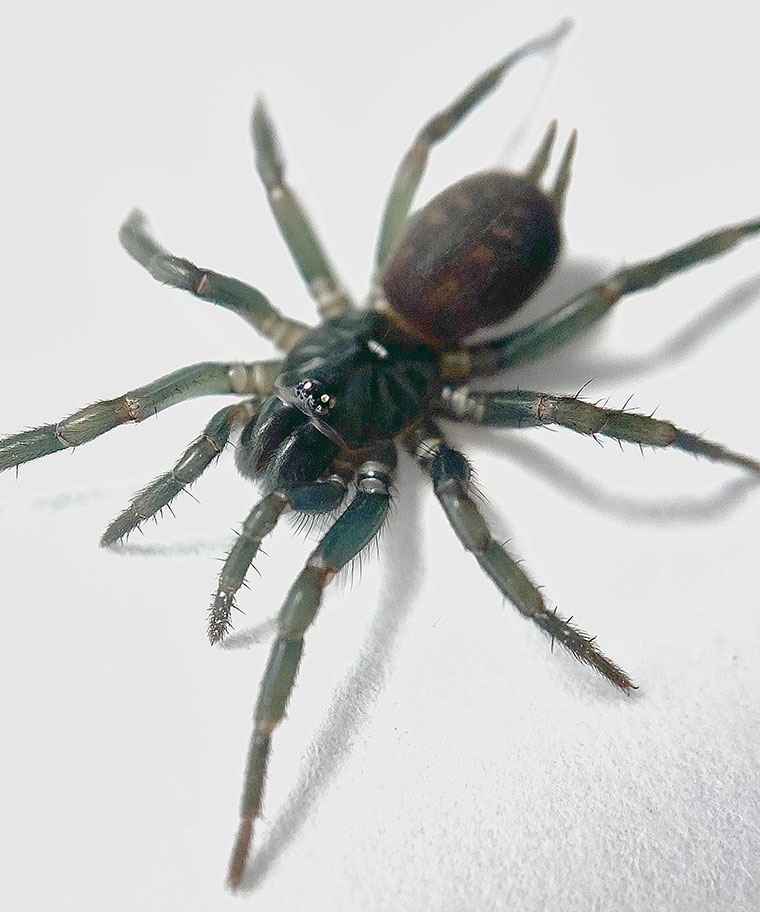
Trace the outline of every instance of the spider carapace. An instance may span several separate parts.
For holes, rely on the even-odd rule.
[[[280,348],[282,359],[242,363],[209,362],[185,367],[114,399],[97,402],[59,421],[0,440],[0,470],[91,440],[122,423],[137,422],[190,397],[234,393],[238,399],[217,412],[172,468],[141,490],[107,528],[101,542],[111,546],[163,510],[213,462],[234,434],[240,434],[235,463],[263,489],[222,567],[209,612],[208,635],[216,643],[229,631],[236,597],[264,539],[284,512],[336,515],[286,596],[257,700],[244,781],[239,828],[228,875],[231,888],[241,885],[255,821],[260,815],[272,733],[283,718],[302,655],[305,634],[317,615],[325,585],[375,538],[387,517],[398,448],[408,451],[427,476],[457,536],[504,596],[552,640],[626,692],[634,686],[626,673],[600,651],[592,638],[551,609],[525,570],[492,535],[472,495],[469,463],[447,443],[439,418],[512,428],[552,425],[647,446],[675,448],[758,472],[760,463],[666,422],[629,411],[603,408],[577,398],[521,389],[490,393],[469,389],[468,381],[542,356],[602,318],[623,295],[649,288],[669,276],[719,254],[760,229],[758,218],[719,230],[654,259],[622,269],[526,327],[485,342],[467,344],[469,335],[514,313],[550,273],[560,250],[560,221],[576,143],[572,132],[549,188],[542,189],[557,131],[552,122],[530,163],[519,175],[492,170],[463,179],[409,215],[430,152],[524,57],[553,49],[569,27],[564,21],[552,31],[529,42],[491,68],[420,130],[397,170],[384,211],[375,258],[375,276],[366,306],[358,308],[341,288],[306,213],[285,179],[285,167],[270,119],[261,101],[255,105],[252,126],[256,161],[275,219],[323,318],[315,329],[282,315],[260,290],[169,253],[151,237],[139,212],[130,215],[119,236],[126,249],[154,278],[235,312]]]
[[[461,342],[473,330],[504,319],[526,301],[549,273],[558,255],[560,235],[557,204],[525,177],[498,172],[489,172],[469,177],[441,193],[415,215],[400,244],[379,276],[369,308],[337,316],[308,333],[288,354],[276,383],[277,394],[243,433],[243,446],[237,452],[238,469],[250,477],[264,476],[272,487],[316,481],[342,449],[360,450],[377,441],[393,439],[415,422],[441,388],[437,354],[447,346]]]

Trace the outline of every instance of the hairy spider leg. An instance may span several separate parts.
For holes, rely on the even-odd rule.
[[[585,435],[594,436],[599,435],[644,446],[680,449],[697,456],[705,456],[714,461],[730,463],[760,473],[760,462],[679,428],[669,422],[629,411],[604,408],[575,397],[558,396],[524,390],[496,392],[471,392],[465,387],[448,387],[443,388],[436,410],[442,416],[479,424],[511,428],[557,425]]]
[[[245,577],[259,550],[263,539],[273,530],[280,516],[291,510],[314,515],[332,512],[340,506],[347,491],[347,478],[336,472],[325,480],[296,486],[288,489],[273,491],[256,504],[242,525],[241,530],[223,565],[219,578],[217,590],[209,607],[208,636],[211,643],[217,643],[232,629],[231,616],[235,603],[236,594],[245,581]]]
[[[320,315],[324,318],[337,317],[354,304],[338,281],[308,216],[293,191],[285,181],[285,164],[273,124],[262,99],[258,98],[253,109],[251,125],[257,171],[265,187],[270,206],[282,236],[311,295],[317,304]]]
[[[138,423],[164,409],[189,399],[207,395],[230,394],[271,395],[274,380],[279,372],[279,361],[247,363],[205,362],[181,368],[144,386],[132,390],[116,398],[97,402],[86,407],[53,424],[41,426],[0,440],[0,471],[67,448],[72,448],[91,441],[117,426],[131,422]]]
[[[241,883],[252,837],[254,821],[260,816],[263,790],[272,733],[283,717],[302,655],[304,634],[316,617],[325,586],[375,538],[384,523],[390,505],[390,488],[396,457],[393,443],[379,446],[374,457],[361,465],[356,474],[356,494],[346,509],[322,538],[289,591],[278,617],[278,631],[263,678],[254,714],[254,726],[248,754],[241,805],[241,820],[230,864],[228,882],[233,890]]]
[[[601,319],[622,296],[653,287],[667,278],[726,252],[747,237],[760,232],[760,218],[730,226],[704,236],[654,259],[624,267],[605,280],[592,286],[550,314],[535,321],[524,328],[498,339],[444,353],[441,358],[441,372],[446,379],[465,380],[470,376],[494,373],[506,367],[536,359],[557,348]]]
[[[636,687],[625,672],[595,647],[593,638],[547,607],[540,591],[519,565],[492,536],[486,522],[474,501],[470,489],[470,466],[465,456],[447,444],[440,429],[427,419],[417,426],[405,442],[408,450],[432,480],[435,493],[453,529],[465,548],[472,553],[484,571],[521,614],[532,621],[576,658],[589,665],[624,692]]]
[[[398,167],[385,205],[375,255],[376,269],[380,269],[393,253],[403,233],[413,200],[425,170],[431,148],[451,133],[469,113],[496,88],[509,71],[522,60],[530,56],[552,50],[561,41],[571,28],[571,20],[563,19],[549,31],[530,40],[508,55],[478,78],[447,107],[428,120],[420,130]]]
[[[187,447],[169,472],[162,474],[134,495],[129,504],[109,525],[101,537],[100,544],[105,547],[123,540],[133,531],[167,507],[181,492],[186,491],[221,453],[227,444],[232,433],[240,428],[258,414],[265,400],[261,397],[255,397],[226,407],[215,413],[205,427],[200,436]]]
[[[239,315],[262,335],[270,340],[283,352],[287,353],[311,329],[308,325],[283,316],[260,290],[241,281],[195,265],[187,259],[173,255],[157,242],[147,230],[145,214],[138,210],[133,210],[119,230],[119,238],[127,253],[148,271],[151,276],[159,282],[188,292],[199,299],[210,301]]]

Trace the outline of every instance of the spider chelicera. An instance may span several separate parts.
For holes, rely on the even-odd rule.
[[[410,216],[413,199],[432,147],[450,133],[522,58],[552,49],[568,29],[566,22],[524,45],[482,75],[457,99],[423,126],[398,168],[385,208],[375,257],[376,271],[366,306],[357,308],[339,285],[309,220],[284,178],[284,164],[269,116],[260,101],[254,108],[252,125],[256,164],[279,227],[323,319],[315,329],[281,315],[260,290],[169,253],[148,234],[142,214],[133,212],[120,232],[123,247],[157,280],[234,311],[275,343],[283,358],[251,363],[202,363],[183,368],[113,400],[97,402],[57,422],[0,440],[0,470],[88,442],[120,424],[140,421],[176,403],[201,395],[235,394],[237,401],[217,412],[172,468],[140,491],[103,534],[102,545],[116,545],[193,483],[237,433],[236,467],[262,490],[222,568],[209,611],[208,638],[218,643],[230,629],[235,600],[263,540],[284,513],[339,514],[319,542],[286,597],[256,705],[242,798],[241,822],[230,865],[229,885],[240,886],[256,820],[260,815],[272,733],[282,719],[300,662],[305,632],[316,618],[325,586],[376,537],[387,516],[398,447],[409,452],[432,482],[434,490],[458,538],[509,601],[562,647],[627,693],[634,685],[627,673],[601,652],[594,639],[552,610],[520,564],[492,537],[473,497],[470,466],[463,455],[448,444],[437,418],[510,428],[552,425],[650,447],[671,447],[760,472],[760,463],[657,418],[601,407],[578,398],[524,390],[481,393],[466,386],[470,380],[543,356],[601,319],[622,296],[647,288],[676,273],[722,253],[760,229],[758,218],[722,229],[650,261],[626,267],[524,328],[487,342],[467,344],[468,336],[515,313],[551,272],[560,250],[560,220],[576,147],[573,132],[548,190],[540,186],[552,153],[557,124],[552,123],[531,162],[521,174],[490,170],[464,178]]]

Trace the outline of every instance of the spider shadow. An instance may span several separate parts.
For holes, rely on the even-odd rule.
[[[760,273],[740,281],[726,291],[714,302],[688,322],[685,326],[648,353],[610,360],[591,361],[588,366],[596,380],[618,380],[638,377],[655,371],[674,367],[694,353],[703,343],[707,342],[723,329],[728,322],[736,320],[760,300]]]
[[[393,534],[386,538],[382,592],[362,651],[332,697],[327,715],[307,750],[298,778],[249,863],[241,889],[248,893],[257,887],[296,836],[345,762],[369,709],[381,690],[388,661],[412,607],[421,579],[421,505],[426,487],[413,474],[410,462],[403,460],[399,473],[398,522],[393,525]],[[644,501],[600,489],[597,483],[529,441],[512,435],[500,438],[491,431],[472,427],[466,429],[469,442],[511,459],[527,469],[539,472],[566,492],[601,511],[641,522],[667,523],[703,521],[734,509],[753,482],[750,478],[732,482],[708,498]],[[603,329],[604,323],[564,347],[558,357],[552,356],[537,361],[542,386],[572,386],[587,381],[591,363],[593,376],[613,380],[673,365],[674,361],[688,356],[717,329],[746,310],[760,291],[760,274],[737,285],[665,343],[646,355],[621,361],[606,361],[603,371],[587,357]],[[608,273],[595,261],[573,260],[560,266],[555,281],[530,304],[529,320],[549,311]],[[277,621],[270,620],[240,631],[228,639],[227,648],[240,648],[269,639]],[[155,547],[130,544],[124,551],[143,554],[186,553],[192,543]],[[505,371],[490,380],[503,389],[519,371]],[[534,366],[519,369],[520,386]]]
[[[601,486],[597,477],[590,476],[551,453],[539,444],[527,439],[524,431],[511,432],[505,430],[502,435],[495,434],[492,429],[468,428],[467,441],[479,450],[519,466],[528,473],[539,476],[553,489],[622,523],[632,523],[657,527],[701,524],[728,516],[742,504],[746,496],[760,485],[760,479],[747,475],[726,482],[708,495],[692,496],[645,498]],[[454,425],[454,435],[459,431]]]
[[[505,388],[515,380],[524,388],[538,387],[547,392],[577,390],[588,381],[614,383],[672,369],[693,355],[729,324],[737,320],[760,300],[760,272],[737,282],[692,317],[668,338],[648,351],[637,355],[601,358],[592,354],[605,347],[603,337],[620,307],[636,307],[635,296],[624,297],[606,317],[556,350],[532,362],[506,369],[477,383],[484,388]],[[486,334],[479,334],[478,338],[496,338],[546,315],[589,287],[612,273],[614,269],[604,267],[600,261],[574,257],[561,262],[548,282],[517,315]]]
[[[245,893],[255,889],[296,837],[323,794],[340,771],[370,707],[382,687],[387,662],[410,611],[421,577],[421,503],[426,489],[418,476],[413,477],[410,463],[405,459],[400,466],[398,503],[403,514],[385,543],[385,567],[381,597],[362,651],[334,694],[325,720],[308,748],[298,779],[250,861],[242,886]],[[597,483],[528,440],[514,435],[501,439],[490,430],[469,427],[466,432],[470,443],[508,457],[528,470],[539,471],[548,481],[598,510],[623,518],[656,524],[700,521],[733,511],[754,481],[747,478],[729,483],[708,498],[642,500],[600,488]],[[606,362],[605,379],[613,379],[673,365],[674,357],[684,358],[720,326],[746,309],[760,290],[760,275],[733,288],[690,324],[650,354],[621,363]],[[598,262],[576,260],[565,264],[547,292],[531,303],[529,320],[552,309],[606,274]],[[543,384],[571,385],[588,379],[589,352],[604,324],[562,348],[561,361],[555,358],[554,370],[545,369],[550,357],[538,362]],[[227,641],[227,648],[240,648],[269,639],[276,622],[272,619],[233,634]],[[513,371],[505,371],[493,379],[500,387]]]
[[[500,372],[473,385],[487,389],[534,388],[549,392],[576,391],[591,378],[610,383],[672,369],[693,354],[719,331],[751,308],[760,299],[760,277],[760,272],[735,284],[662,343],[642,354],[620,358],[594,359],[588,354],[603,347],[599,338],[610,322],[603,320],[556,351],[534,362]],[[502,459],[506,457],[581,502],[620,521],[661,526],[697,524],[729,515],[760,482],[749,474],[727,482],[707,496],[642,498],[600,486],[598,479],[579,471],[528,439],[525,431],[494,433],[496,429],[468,426],[467,441]],[[573,259],[561,264],[554,279],[527,306],[525,310],[489,336],[498,336],[543,316],[609,273],[595,260]],[[462,434],[461,425],[451,425],[454,437]],[[617,307],[631,303],[623,299]]]
[[[405,459],[400,461],[397,479],[397,514],[383,548],[384,555],[380,597],[363,649],[334,694],[324,721],[308,749],[297,781],[248,865],[242,888],[246,892],[252,891],[261,883],[286,846],[292,842],[349,754],[353,742],[367,716],[367,711],[381,691],[389,658],[394,652],[397,640],[410,613],[420,585],[422,554],[419,543],[422,539],[422,499],[424,488],[410,461]],[[248,635],[258,642],[265,625],[258,625]],[[242,631],[235,636],[241,646],[246,642],[247,631]]]

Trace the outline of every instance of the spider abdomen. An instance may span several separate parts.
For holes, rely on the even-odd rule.
[[[522,176],[494,171],[471,175],[438,194],[411,219],[407,232],[382,273],[381,284],[392,309],[419,330],[442,343],[459,342],[474,330],[501,321],[513,313],[530,297],[551,271],[560,249],[560,225],[553,203],[534,183]]]

